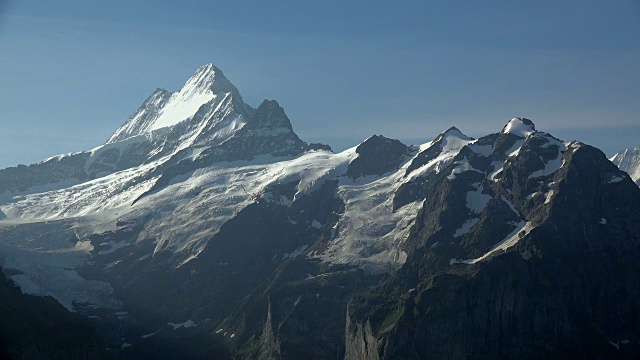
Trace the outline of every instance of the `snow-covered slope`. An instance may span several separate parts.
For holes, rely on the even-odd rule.
[[[345,204],[345,210],[332,232],[334,236],[326,252],[320,256],[327,261],[348,264],[357,264],[372,272],[392,270],[403,263],[407,255],[403,247],[409,231],[415,220],[416,215],[422,207],[423,198],[414,199],[397,207],[394,204],[394,196],[401,187],[430,174],[436,174],[449,164],[463,147],[473,141],[454,127],[438,136],[434,141],[413,147],[414,155],[408,156],[398,169],[382,176],[371,176],[354,180],[342,178],[338,192]],[[425,163],[416,167],[416,163],[428,153],[434,155]]]
[[[632,148],[623,150],[614,155],[610,160],[611,161],[622,170],[628,173],[635,182],[640,186],[640,148]]]

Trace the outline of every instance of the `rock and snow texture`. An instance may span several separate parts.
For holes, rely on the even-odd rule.
[[[333,236],[326,251],[318,256],[326,261],[341,264],[355,264],[372,273],[392,271],[405,261],[407,255],[403,247],[422,205],[423,199],[419,198],[404,204],[394,210],[394,194],[404,185],[431,174],[436,174],[450,164],[461,149],[473,140],[453,127],[437,137],[434,141],[413,147],[418,151],[415,155],[407,157],[396,171],[383,175],[372,175],[353,179],[348,177],[340,179],[338,193],[345,205],[345,210],[332,232]]]
[[[536,131],[533,123],[531,120],[523,118],[512,118],[502,130],[502,134],[513,134],[520,137],[526,137]]]
[[[640,148],[632,148],[623,150],[614,155],[610,160],[611,161],[622,170],[628,173],[634,182],[640,186]]]
[[[183,121],[193,117],[203,105],[207,104],[217,99],[224,98],[226,93],[238,92],[224,76],[221,71],[210,63],[199,68],[195,74],[187,81],[179,92],[171,93],[163,89],[157,89],[129,119],[126,123],[117,130],[106,143],[113,143],[131,137],[178,124]]]
[[[14,278],[25,289],[34,293],[54,295],[68,307],[74,301],[90,302],[105,307],[113,305],[108,284],[90,283],[73,273],[73,268],[94,257],[123,253],[132,245],[148,244],[150,258],[163,251],[175,254],[167,266],[180,267],[197,257],[221,227],[248,206],[262,200],[288,206],[319,189],[329,180],[337,183],[334,196],[344,204],[333,225],[314,220],[308,224],[312,230],[331,233],[323,247],[303,245],[282,254],[285,259],[307,256],[335,264],[358,266],[371,273],[388,272],[397,269],[407,258],[405,243],[429,194],[414,193],[426,180],[440,175],[450,182],[466,181],[469,176],[482,177],[467,184],[463,201],[469,217],[460,220],[451,232],[452,239],[462,239],[474,230],[494,197],[491,186],[500,186],[503,173],[529,151],[520,151],[535,142],[558,150],[552,155],[535,159],[539,166],[528,178],[542,181],[563,166],[564,143],[536,130],[531,120],[520,118],[510,120],[501,133],[489,135],[487,141],[472,139],[453,127],[426,144],[409,147],[395,140],[374,135],[358,146],[336,154],[326,150],[303,151],[308,147],[295,134],[282,108],[274,101],[265,101],[256,110],[245,104],[238,91],[217,68],[210,64],[199,68],[179,92],[171,93],[158,88],[105,144],[91,151],[47,160],[50,166],[77,159],[76,167],[86,176],[17,191],[0,188],[0,244],[7,254],[5,261],[24,274]],[[53,231],[64,224],[59,236],[77,240],[73,242],[63,241],[18,243],[5,240],[10,233],[27,228],[31,224],[40,224],[42,231]],[[126,231],[122,224],[139,222],[140,229],[132,240],[104,243],[105,249],[96,250],[88,240],[92,235]],[[482,258],[513,245],[518,238],[514,235],[494,241],[495,246]],[[274,196],[269,189],[296,182],[295,193],[290,197]],[[511,202],[501,195],[503,200],[520,220],[519,229],[526,230],[525,221]],[[50,261],[36,261],[52,268],[45,271],[29,262],[50,255]],[[84,287],[95,290],[96,299],[78,289]],[[546,190],[547,201],[551,201],[553,190]],[[22,233],[15,238],[29,238],[30,234]],[[506,138],[510,141],[502,147],[497,146]]]
[[[499,254],[500,251],[505,251],[516,244],[519,240],[530,232],[534,228],[530,222],[520,221],[522,222],[511,224],[515,226],[515,229],[511,232],[502,240],[498,243],[493,246],[489,251],[480,257],[473,259],[461,260],[451,259],[450,264],[454,264],[458,263],[465,264],[474,264],[489,258],[494,255]]]

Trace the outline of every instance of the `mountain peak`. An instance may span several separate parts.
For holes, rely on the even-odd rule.
[[[265,99],[256,110],[252,119],[248,125],[250,129],[269,129],[270,131],[287,132],[292,132],[293,129],[289,119],[283,109],[276,100],[271,100]]]
[[[534,123],[530,120],[526,118],[515,117],[510,120],[504,127],[500,133],[507,134],[513,134],[520,137],[525,137],[532,133],[536,132]]]
[[[466,140],[470,140],[474,139],[470,137],[461,132],[457,127],[453,126],[452,126],[441,134],[441,135],[446,136],[452,136],[460,138]]]
[[[466,141],[474,140],[473,138],[466,135],[460,131],[457,127],[453,126],[450,127],[450,128],[443,132],[438,135],[430,144],[440,143],[444,140],[442,139],[450,138],[454,138]]]
[[[251,112],[249,106],[244,103],[236,87],[230,82],[219,68],[210,63],[199,67],[178,92],[170,92],[158,87],[154,92],[142,105],[112,136],[106,143],[111,143],[156,130],[172,126],[193,117],[203,105],[224,99],[227,95],[231,95],[231,99],[237,110],[241,112]]]
[[[239,96],[239,93],[236,87],[229,81],[221,70],[211,63],[209,63],[199,67],[196,71],[185,84],[180,92],[193,89],[197,91],[205,91],[209,90],[215,94],[224,93],[233,93],[234,96]]]
[[[359,155],[349,165],[346,175],[353,178],[370,175],[380,175],[393,170],[399,167],[402,161],[409,151],[409,147],[398,140],[389,138],[379,135],[373,135],[357,146],[355,151]]]

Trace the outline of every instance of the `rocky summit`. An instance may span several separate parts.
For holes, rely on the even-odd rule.
[[[209,64],[200,67],[177,93],[157,88],[104,144],[87,151],[56,156],[31,165],[0,169],[0,241],[1,355],[23,359],[437,359],[640,358],[640,197],[638,149],[624,150],[610,160],[598,149],[578,141],[566,142],[536,128],[529,118],[513,118],[495,133],[473,139],[454,126],[422,144],[412,146],[377,134],[342,152],[334,153],[328,145],[304,142],[297,136],[285,111],[276,100],[266,100],[255,108],[245,103],[238,90],[215,65]]]

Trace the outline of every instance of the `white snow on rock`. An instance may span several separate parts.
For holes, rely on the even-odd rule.
[[[524,139],[520,139],[515,142],[510,149],[506,150],[505,153],[507,156],[508,157],[514,157],[518,155],[525,141]]]
[[[494,170],[488,175],[488,177],[491,181],[495,182],[499,181],[498,175],[502,172],[504,168],[505,162],[499,161],[493,161],[491,165],[492,165]]]
[[[463,223],[462,226],[458,229],[457,229],[453,236],[455,237],[459,237],[467,233],[472,227],[478,223],[479,219],[477,218],[472,218]],[[431,246],[434,247],[437,243]]]
[[[396,172],[380,177],[365,177],[355,182],[351,179],[341,178],[337,192],[345,204],[345,210],[333,232],[334,236],[325,253],[316,255],[325,261],[342,264],[357,264],[370,273],[390,272],[394,270],[406,260],[406,254],[401,247],[406,239],[418,213],[422,207],[423,201],[419,200],[405,205],[393,212],[393,196],[400,186],[407,182],[426,174],[439,172],[451,163],[461,149],[473,140],[454,128],[442,134],[442,146],[439,156],[404,177],[413,159],[408,159]],[[440,146],[435,140],[419,147],[423,152],[434,146]]]
[[[450,164],[463,147],[474,141],[473,139],[463,134],[458,130],[454,128],[442,134],[442,147],[438,156],[421,167],[411,172],[410,176],[415,177],[425,173],[432,172],[439,173],[444,168]],[[420,152],[424,151],[436,145],[436,140],[419,146]]]
[[[161,329],[153,333],[142,335],[141,338],[146,339],[151,337],[157,334],[161,331],[162,331],[162,327]]]
[[[502,201],[506,203],[513,212],[518,216],[520,216],[520,214],[512,203],[502,195],[501,196]]]
[[[216,73],[211,63],[201,68],[187,82],[179,92],[172,95],[168,102],[163,108],[158,117],[146,130],[146,131],[159,129],[165,127],[174,125],[194,115],[202,105],[214,99],[216,96],[211,89]]]
[[[457,264],[474,264],[478,262],[486,259],[496,254],[501,251],[505,251],[509,248],[515,245],[520,239],[528,234],[534,227],[530,222],[521,221],[517,224],[515,229],[510,233],[501,241],[495,245],[486,253],[482,256],[478,258],[465,260],[451,259],[450,261],[450,265]]]
[[[633,181],[640,186],[640,148],[631,148],[619,152],[610,159],[619,169],[624,171],[628,173]]]
[[[546,204],[550,203],[552,199],[555,192],[553,189],[551,190],[550,190],[546,193],[545,200],[544,204]]]
[[[283,254],[283,259],[287,258],[291,258],[291,259],[295,258],[304,252],[308,247],[308,245],[303,245],[295,250],[291,253],[290,254],[288,253]]]
[[[480,214],[484,209],[488,203],[492,198],[490,195],[483,193],[484,188],[481,183],[476,183],[472,185],[477,189],[468,192],[466,195],[466,201],[467,207],[472,213],[476,214]]]
[[[544,165],[543,169],[535,171],[529,175],[529,178],[533,178],[550,175],[559,170],[564,164],[563,158],[563,151],[558,151],[556,158],[548,161]]]
[[[4,268],[15,269],[22,272],[10,277],[21,289],[25,293],[41,296],[52,296],[69,311],[75,311],[74,302],[92,304],[97,307],[112,309],[118,309],[122,304],[114,298],[113,290],[110,284],[104,282],[84,279],[77,272],[75,268],[83,263],[88,257],[88,241],[79,246],[69,243],[68,236],[60,228],[53,225],[47,228],[43,227],[33,229],[23,226],[15,228],[5,237],[8,233],[3,233],[3,237],[0,243],[0,262]]]
[[[176,330],[180,328],[187,328],[196,327],[197,325],[194,321],[190,320],[188,320],[182,323],[174,323],[170,322],[166,324],[170,326],[174,329],[172,330]]]
[[[478,145],[474,143],[472,143],[467,146],[472,150],[472,151],[483,156],[488,157],[492,154],[493,150],[493,145],[487,144],[489,145]]]
[[[216,81],[228,81],[224,79],[216,79],[222,76],[212,64],[208,64],[199,68],[195,74],[187,81],[179,92],[171,93],[158,89],[130,119],[114,133],[107,143],[111,143],[135,136],[175,125],[193,117],[202,106],[225,96],[224,92],[216,95],[213,91],[213,86]]]
[[[535,192],[533,193],[532,193],[528,195],[527,195],[526,199],[529,200],[530,200],[539,195],[541,194],[539,192]]]
[[[615,176],[611,176],[607,181],[607,183],[616,183],[620,182],[624,180],[624,176],[614,175]]]
[[[508,133],[516,135],[520,137],[525,137],[535,132],[535,130],[533,126],[525,124],[522,118],[512,118],[503,129],[502,133],[506,134]]]
[[[481,171],[476,169],[472,167],[466,158],[464,160],[456,162],[456,166],[452,169],[451,174],[447,176],[447,179],[452,180],[457,178],[456,174],[460,174],[464,172],[470,171],[474,171],[479,173],[483,173]]]

